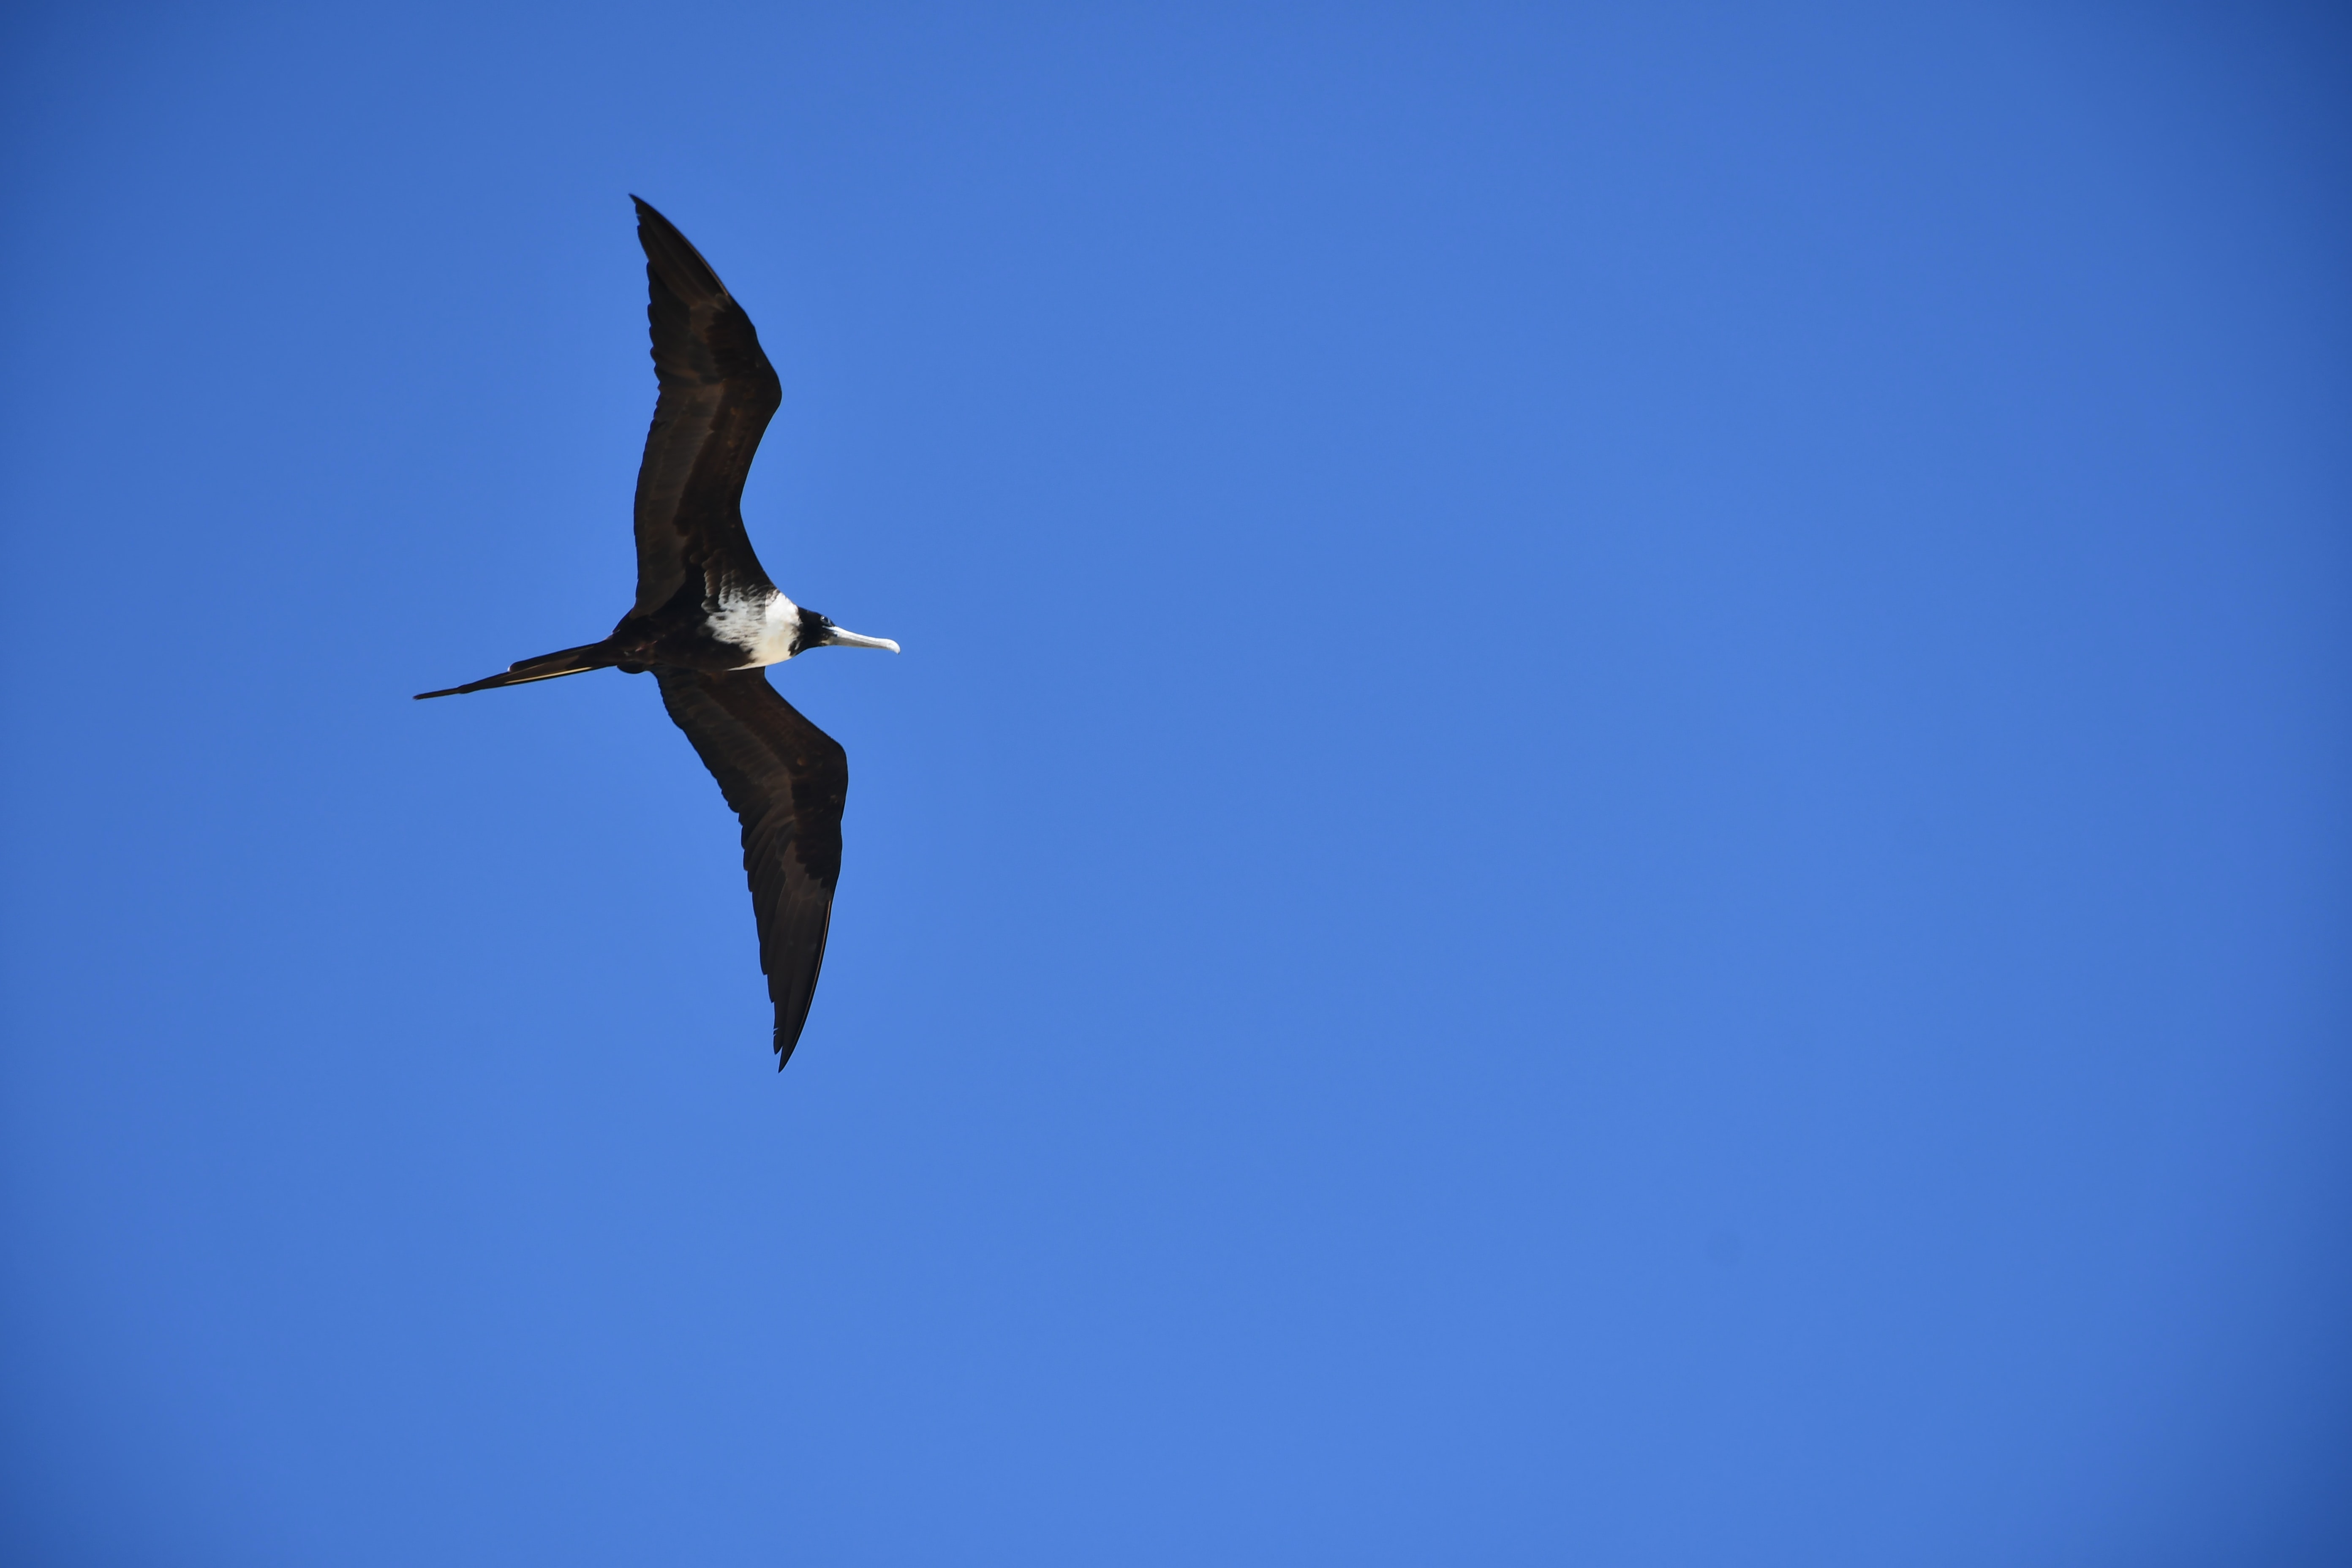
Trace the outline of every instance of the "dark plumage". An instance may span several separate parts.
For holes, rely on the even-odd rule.
[[[675,610],[698,611],[711,582],[772,587],[748,540],[740,510],[741,493],[761,437],[782,399],[781,382],[760,345],[751,321],[706,262],[677,229],[646,204],[637,201],[640,239],[648,259],[650,337],[660,392],[641,464],[634,506],[639,574],[636,601],[615,635],[635,621]]]
[[[657,211],[638,200],[639,237],[647,258],[652,349],[660,391],[637,481],[635,513],[639,577],[635,604],[605,640],[520,661],[503,673],[419,698],[455,695],[611,668],[656,674],[666,708],[708,766],[741,822],[744,857],[775,1016],[774,1045],[780,1068],[792,1054],[810,1009],[824,951],[839,862],[847,768],[844,750],[773,690],[761,668],[820,646],[898,647],[847,632],[778,592],[752,552],[740,511],[740,496],[759,440],[781,400],[781,387],[749,318],[700,255]]]

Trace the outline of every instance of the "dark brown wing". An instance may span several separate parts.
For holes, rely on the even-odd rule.
[[[633,616],[652,615],[688,587],[698,598],[715,596],[724,585],[765,586],[769,584],[746,536],[739,503],[760,438],[782,399],[779,378],[760,347],[752,323],[704,259],[666,217],[634,197],[647,262],[652,351],[660,391],[638,478],[634,511],[640,577]]]
[[[848,777],[844,749],[777,695],[760,668],[716,675],[659,667],[655,670],[667,711],[695,747],[741,821],[744,857],[760,935],[761,963],[775,1009],[774,1045],[781,1068],[793,1052],[809,1011],[824,955],[841,854],[840,826]]]

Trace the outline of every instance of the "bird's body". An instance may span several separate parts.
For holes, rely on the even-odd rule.
[[[781,400],[781,386],[747,317],[700,256],[658,212],[638,200],[639,235],[647,257],[651,338],[660,392],[638,478],[635,522],[639,570],[635,603],[604,640],[520,661],[499,675],[421,697],[455,695],[611,668],[656,674],[667,709],[711,771],[742,823],[744,851],[776,1019],[774,1042],[781,1068],[797,1042],[821,967],[838,867],[847,761],[840,747],[776,694],[761,670],[820,646],[898,648],[894,642],[851,634],[793,602],[772,584],[751,547],[739,508],[745,479],[761,434]]]

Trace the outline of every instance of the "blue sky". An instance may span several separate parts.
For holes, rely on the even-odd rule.
[[[2352,1072],[2346,1064],[2351,354],[2346,29],[2320,6],[280,6],[21,8],[6,22],[5,604],[5,1055],[0,1055],[0,1547],[34,1564],[2319,1564],[2352,1560]],[[906,655],[817,654],[775,679],[851,755],[845,864],[823,990],[791,1069],[775,1075],[732,819],[646,681],[608,674],[425,706],[407,697],[602,634],[630,599],[629,490],[652,395],[630,191],[676,219],[751,310],[786,389],[745,502],[755,543],[786,591]]]

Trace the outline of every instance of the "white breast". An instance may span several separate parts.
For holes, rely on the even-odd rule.
[[[770,588],[762,593],[732,594],[722,596],[706,622],[713,637],[743,651],[746,661],[737,668],[750,668],[779,663],[792,657],[793,644],[798,631],[798,606],[780,592]]]

